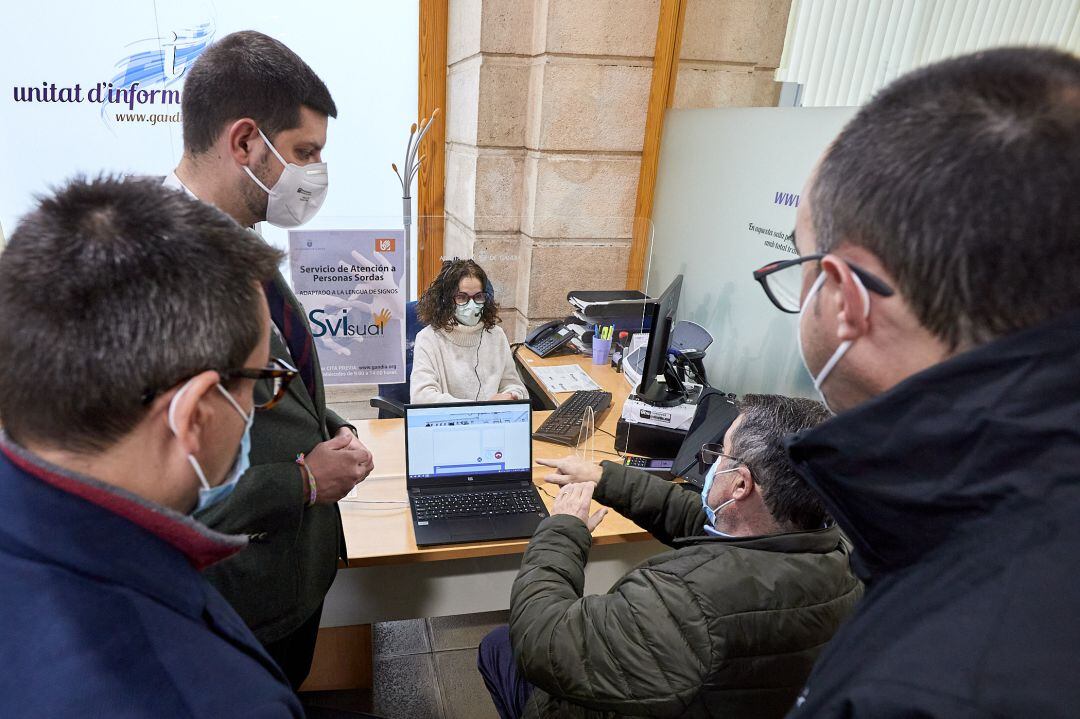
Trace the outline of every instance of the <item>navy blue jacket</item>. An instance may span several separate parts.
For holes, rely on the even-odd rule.
[[[233,610],[199,573],[199,569],[244,547],[247,539],[218,534],[189,518],[92,479],[67,472],[46,463],[0,435],[0,717],[34,718],[233,717],[303,717],[303,711],[281,672]]]
[[[888,392],[809,431],[788,446],[796,470],[820,492],[830,513],[854,544],[853,566],[867,585],[863,601],[821,655],[790,718],[1011,717],[1080,717],[1080,311],[1051,323],[1002,338],[915,375]]]

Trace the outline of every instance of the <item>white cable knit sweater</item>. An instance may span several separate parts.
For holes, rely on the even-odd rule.
[[[410,397],[412,403],[433,403],[486,400],[501,392],[509,392],[521,400],[527,397],[527,391],[519,377],[506,335],[498,325],[484,332],[483,322],[473,326],[455,325],[449,332],[426,327],[417,334],[414,349],[413,368],[410,381]]]

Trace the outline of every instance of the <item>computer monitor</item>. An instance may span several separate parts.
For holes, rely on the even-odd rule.
[[[683,275],[676,276],[660,296],[655,304],[651,305],[653,314],[640,384],[637,393],[638,399],[656,406],[672,406],[680,404],[686,400],[686,389],[668,358],[668,348],[681,293]]]

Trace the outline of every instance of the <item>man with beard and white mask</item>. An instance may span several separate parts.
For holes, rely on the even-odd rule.
[[[77,180],[42,201],[21,220],[0,260],[0,572],[0,636],[0,717],[301,717],[302,709],[281,671],[228,604],[199,572],[244,550],[249,538],[210,530],[189,514],[225,505],[248,461],[248,435],[253,417],[277,395],[261,403],[253,394],[256,381],[284,388],[294,374],[273,364],[268,354],[269,318],[262,285],[273,276],[282,255],[213,208],[161,187],[159,181]]]
[[[615,462],[596,464],[575,457],[538,461],[557,470],[545,479],[562,486],[550,516],[540,524],[528,546],[512,591],[509,626],[490,633],[479,648],[479,668],[502,717],[738,717],[761,719],[784,716],[819,651],[855,605],[862,588],[850,571],[848,548],[835,526],[830,526],[816,496],[795,476],[786,460],[783,441],[788,434],[817,425],[829,415],[820,402],[772,395],[745,395],[739,403],[739,413],[718,444],[704,445],[699,457],[711,466],[702,494]],[[585,566],[594,530],[606,509],[590,516],[590,498],[621,513],[672,548],[625,575],[605,594],[583,596]]]
[[[323,602],[345,550],[337,502],[373,470],[373,458],[344,420],[326,408],[321,371],[305,312],[279,273],[265,286],[272,324],[269,350],[276,360],[296,368],[299,376],[273,410],[256,416],[252,430],[251,466],[230,498],[198,516],[216,530],[249,535],[253,542],[247,551],[210,569],[206,575],[238,611],[298,689],[310,670]],[[177,169],[164,183],[221,209],[246,228],[264,220],[280,227],[297,227],[310,219],[320,208],[328,188],[327,164],[322,161],[329,117],[336,117],[336,107],[325,85],[304,61],[279,41],[254,31],[233,33],[212,44],[189,69],[182,95],[184,154]],[[257,398],[267,389],[256,386]]]
[[[1075,616],[1080,600],[1080,365],[1080,127],[1080,58],[1048,50],[1000,49],[940,62],[899,78],[859,111],[825,153],[803,193],[796,224],[797,260],[773,264],[754,273],[779,308],[800,314],[800,343],[808,369],[837,417],[793,440],[787,449],[795,469],[811,485],[854,545],[853,566],[867,585],[866,597],[823,654],[791,714],[795,717],[1074,717],[1080,704],[1080,626]]]

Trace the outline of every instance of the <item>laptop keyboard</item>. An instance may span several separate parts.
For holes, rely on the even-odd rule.
[[[544,510],[534,490],[530,488],[521,490],[452,493],[418,496],[413,496],[413,512],[415,521],[426,521],[457,517],[507,515],[540,512]]]

